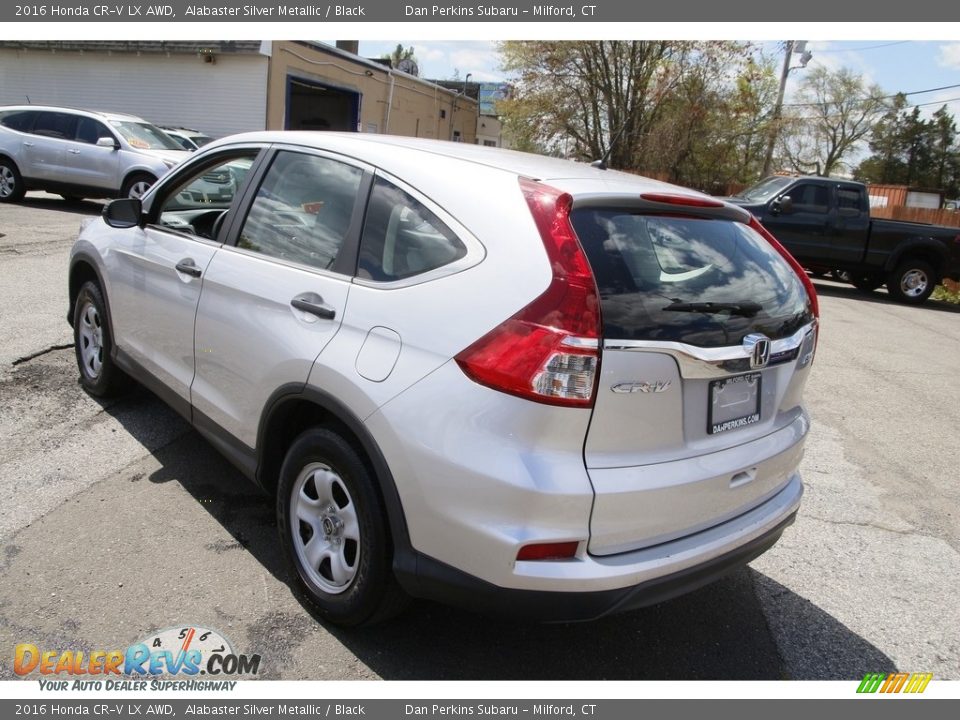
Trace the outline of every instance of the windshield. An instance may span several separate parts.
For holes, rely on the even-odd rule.
[[[165,150],[177,150],[182,151],[183,147],[175,140],[157,127],[151,124],[143,122],[121,121],[112,121],[111,124],[122,136],[131,147],[138,149]]]
[[[736,196],[738,197],[757,202],[765,202],[778,194],[788,185],[793,181],[793,178],[787,177],[770,177],[763,180],[757,184],[743,191]]]

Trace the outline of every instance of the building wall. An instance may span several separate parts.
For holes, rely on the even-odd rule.
[[[199,54],[110,52],[100,50],[72,51],[57,49],[18,49],[3,47],[0,51],[0,104],[43,104],[64,105],[86,109],[132,113],[158,125],[177,125],[196,129],[216,137],[265,128],[266,116],[268,57],[258,54],[213,54],[214,62],[206,62]]]
[[[267,99],[267,129],[283,129],[286,124],[287,75],[361,94],[359,131],[449,140],[458,132],[461,141],[473,144],[476,138],[477,124],[477,104],[474,100],[406,75],[360,60],[355,61],[339,52],[328,52],[323,49],[294,42],[281,41],[272,43]]]

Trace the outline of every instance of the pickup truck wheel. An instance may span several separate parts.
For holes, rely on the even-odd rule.
[[[850,281],[853,286],[863,293],[871,293],[883,285],[883,280],[874,276],[853,276]]]
[[[897,301],[910,304],[921,304],[932,294],[937,281],[934,269],[930,264],[922,260],[907,259],[900,264],[889,276],[887,280],[887,288],[891,296]]]
[[[390,540],[385,510],[367,466],[348,441],[332,429],[317,427],[305,431],[295,440],[286,454],[281,470],[277,501],[277,513],[281,545],[300,591],[325,620],[344,626],[368,625],[385,619],[403,608],[405,596],[393,576]]]

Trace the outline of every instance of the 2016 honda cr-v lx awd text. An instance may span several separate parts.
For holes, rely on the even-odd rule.
[[[463,144],[360,134],[268,132],[236,136],[209,145],[156,184],[142,199],[117,199],[83,228],[70,259],[69,299],[82,385],[95,396],[120,392],[135,378],[181,413],[246,475],[275,497],[281,547],[301,592],[331,621],[351,626],[387,618],[410,596],[551,621],[585,619],[661,601],[709,582],[771,547],[796,514],[803,489],[798,470],[809,422],[800,400],[816,348],[818,309],[815,293],[802,269],[748,212],[721,201],[648,179],[561,160]],[[230,173],[238,190],[224,197],[205,193],[206,178]]]

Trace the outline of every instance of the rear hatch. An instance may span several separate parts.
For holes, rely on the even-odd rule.
[[[695,208],[623,201],[619,205],[606,199],[601,207],[587,199],[575,204],[570,218],[592,267],[600,295],[603,327],[602,356],[594,409],[584,449],[585,461],[597,494],[591,520],[590,552],[608,555],[653,545],[710,527],[755,507],[783,487],[799,460],[801,434],[790,428],[805,421],[799,399],[815,346],[815,316],[800,277],[767,241],[736,217],[732,208]]]

